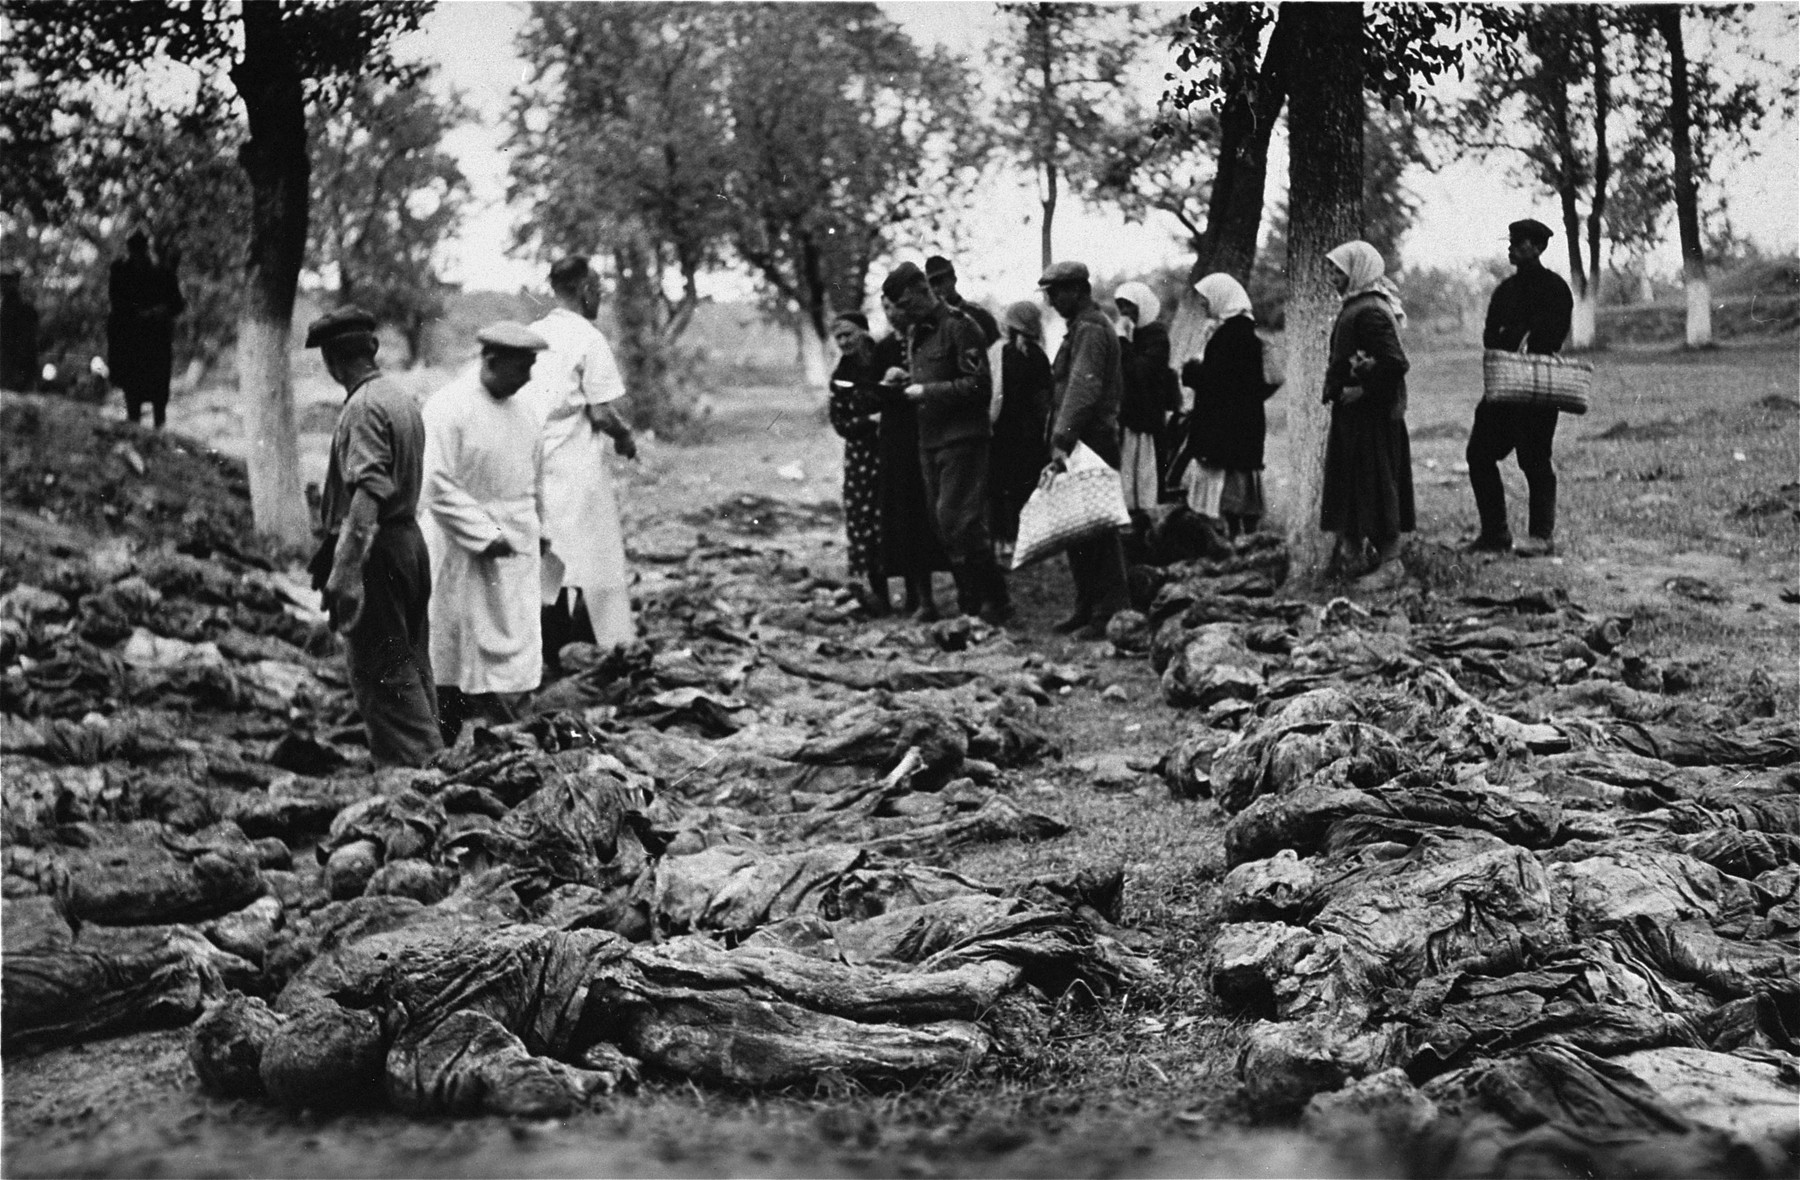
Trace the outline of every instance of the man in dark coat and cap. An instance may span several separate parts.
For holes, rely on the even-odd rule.
[[[1480,533],[1468,548],[1476,552],[1505,552],[1514,549],[1498,463],[1514,451],[1528,486],[1528,539],[1516,548],[1520,556],[1539,556],[1553,553],[1557,482],[1550,458],[1559,411],[1554,408],[1487,402],[1478,403],[1466,452],[1470,481],[1480,519]],[[1542,266],[1541,257],[1553,234],[1548,226],[1532,218],[1510,223],[1508,259],[1517,270],[1501,283],[1491,297],[1484,330],[1484,348],[1554,355],[1562,349],[1571,327],[1573,298],[1566,280]]]
[[[352,692],[367,730],[369,750],[377,766],[422,766],[442,748],[428,636],[428,607],[431,585],[429,559],[418,519],[426,430],[414,399],[386,378],[378,368],[374,317],[352,305],[329,312],[309,326],[304,346],[320,349],[328,372],[348,395],[334,431],[321,503],[322,543],[312,565],[314,588],[322,591],[335,628],[343,635]]]
[[[939,298],[918,266],[909,262],[898,266],[883,283],[882,295],[896,305],[903,318],[907,380],[902,394],[918,407],[919,450],[928,506],[949,559],[961,611],[999,626],[1011,618],[1012,608],[1006,580],[995,559],[987,526],[991,377],[987,355],[988,342],[977,323]]]
[[[1000,340],[1001,332],[995,317],[985,308],[961,296],[957,289],[958,278],[954,263],[945,256],[932,256],[925,261],[924,272],[932,289],[944,303],[972,319],[981,330],[989,347]]]

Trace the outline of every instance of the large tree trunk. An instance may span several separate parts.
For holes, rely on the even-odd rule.
[[[618,328],[618,357],[630,399],[633,425],[666,435],[679,429],[687,418],[686,406],[679,404],[670,376],[671,333],[666,332],[662,314],[663,295],[647,250],[634,246],[622,246],[613,250],[618,293],[614,305]]]
[[[1712,339],[1709,286],[1705,256],[1700,236],[1697,189],[1694,173],[1691,134],[1691,99],[1680,7],[1672,5],[1655,9],[1658,27],[1669,48],[1670,60],[1671,125],[1674,160],[1674,188],[1683,260],[1683,273],[1687,299],[1686,343],[1689,348],[1711,347]]]
[[[1304,582],[1315,579],[1324,566],[1329,545],[1317,525],[1329,413],[1320,401],[1331,327],[1339,301],[1330,279],[1329,249],[1360,235],[1362,222],[1363,12],[1361,3],[1285,5],[1282,19],[1295,21],[1288,122],[1290,143],[1288,296],[1286,320],[1289,484],[1283,507],[1296,575]]]
[[[301,482],[293,395],[288,366],[292,314],[307,235],[310,172],[301,77],[277,5],[249,3],[243,7],[244,55],[230,73],[249,116],[250,135],[239,154],[252,190],[252,221],[237,347],[240,393],[250,401],[249,476],[253,519],[258,530],[290,545],[307,545],[312,528]]]
[[[1043,214],[1041,226],[1041,267],[1046,270],[1055,260],[1053,245],[1053,223],[1058,201],[1058,185],[1057,154],[1060,138],[1056,131],[1058,115],[1054,68],[1055,62],[1047,6],[1040,4],[1032,15],[1032,28],[1037,37],[1042,79],[1039,91],[1040,124],[1045,140],[1040,146],[1041,164],[1044,175],[1044,190],[1041,200]]]
[[[827,389],[829,381],[829,371],[825,342],[818,332],[803,318],[795,323],[798,356],[801,362],[805,385],[809,390],[820,391]]]
[[[1247,281],[1255,261],[1264,205],[1270,138],[1287,96],[1287,65],[1293,39],[1290,9],[1283,8],[1257,73],[1233,73],[1223,79],[1228,93],[1220,105],[1220,148],[1206,225],[1171,327],[1171,355],[1176,361],[1198,353],[1203,344],[1205,320],[1200,316],[1193,285],[1210,273],[1222,271]],[[1229,6],[1220,17],[1230,35],[1246,41],[1258,37],[1252,5]],[[1253,60],[1254,44],[1240,46]]]
[[[1577,301],[1571,335],[1571,345],[1576,350],[1588,350],[1596,345],[1596,310],[1600,297],[1603,278],[1602,261],[1603,228],[1611,166],[1607,127],[1611,106],[1611,75],[1606,54],[1605,28],[1598,5],[1588,5],[1585,14],[1592,61],[1594,96],[1594,150],[1593,195],[1587,223],[1588,237],[1588,283],[1582,299]]]

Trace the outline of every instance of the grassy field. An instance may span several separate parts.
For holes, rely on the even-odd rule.
[[[1021,799],[1072,824],[1073,832],[1051,843],[982,847],[958,856],[951,868],[1000,882],[1084,865],[1126,868],[1125,920],[1167,972],[1154,990],[1057,1011],[1053,1047],[1037,1062],[984,1069],[913,1088],[871,1092],[822,1081],[814,1092],[741,1096],[660,1083],[567,1123],[518,1125],[489,1119],[425,1124],[394,1118],[293,1119],[261,1107],[197,1098],[186,1076],[183,1033],[139,1039],[144,1068],[119,1085],[117,1109],[45,1129],[32,1170],[91,1174],[776,1175],[1386,1175],[1398,1165],[1378,1155],[1337,1155],[1291,1128],[1263,1128],[1238,1096],[1234,1065],[1244,1026],[1218,1012],[1206,984],[1207,954],[1218,919],[1222,816],[1213,802],[1179,802],[1150,774],[1110,781],[1092,772],[1094,758],[1147,766],[1186,731],[1183,716],[1163,706],[1146,661],[1100,658],[1045,632],[1070,598],[1061,563],[1048,563],[1016,581],[1023,610],[1016,641],[1055,660],[1089,659],[1095,676],[1048,711],[1064,750],[1020,784]],[[1476,351],[1420,352],[1409,380],[1420,529],[1413,539],[1416,568],[1431,570],[1433,594],[1555,585],[1592,612],[1635,616],[1633,642],[1655,658],[1687,658],[1701,671],[1701,692],[1726,695],[1759,676],[1781,687],[1787,708],[1800,708],[1800,607],[1781,596],[1795,590],[1800,516],[1776,494],[1800,478],[1800,353],[1792,337],[1693,354],[1649,349],[1600,353],[1593,411],[1559,425],[1560,554],[1551,560],[1468,561],[1449,552],[1475,525],[1461,454],[1481,382]],[[840,451],[813,396],[788,385],[723,391],[703,443],[680,448],[654,442],[622,478],[629,534],[745,492],[811,502],[837,499]],[[198,399],[177,406],[177,418],[230,450],[230,406]],[[95,1065],[79,1051],[41,1060],[32,1086],[79,1086]],[[796,538],[806,561],[841,570],[840,539]],[[1271,439],[1270,495],[1284,514],[1285,446]],[[1523,534],[1524,481],[1510,463],[1505,474],[1516,532]],[[307,454],[317,460],[326,414],[311,415]],[[329,391],[308,378],[304,404],[330,402]],[[432,374],[407,379],[430,389]]]

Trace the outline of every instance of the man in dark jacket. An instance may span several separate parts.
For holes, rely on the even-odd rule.
[[[313,587],[322,591],[335,628],[343,635],[351,689],[368,734],[368,746],[376,767],[425,765],[442,747],[428,637],[429,559],[417,518],[426,432],[415,400],[382,374],[375,360],[378,346],[373,316],[355,307],[343,307],[318,318],[307,330],[305,347],[320,348],[327,371],[348,394],[333,435],[320,507],[324,539],[312,563]]]
[[[927,501],[952,569],[960,610],[999,626],[1012,616],[1007,584],[994,558],[986,522],[992,380],[987,357],[987,341],[973,320],[941,301],[918,266],[904,262],[883,282],[882,295],[894,303],[904,317],[907,379],[903,394],[918,407],[919,444]]]
[[[924,271],[932,289],[944,303],[972,319],[982,331],[985,341],[990,347],[999,340],[1001,333],[995,317],[985,308],[962,297],[957,290],[957,273],[951,260],[942,256],[934,256],[926,260]]]
[[[1528,485],[1528,539],[1516,549],[1522,557],[1552,554],[1557,482],[1550,458],[1559,411],[1553,408],[1484,402],[1478,403],[1466,453],[1470,481],[1480,519],[1480,534],[1468,547],[1475,552],[1507,552],[1513,548],[1498,462],[1515,451]],[[1510,223],[1508,257],[1517,272],[1499,285],[1491,298],[1484,331],[1484,348],[1540,354],[1558,354],[1569,334],[1574,300],[1567,282],[1543,266],[1540,259],[1553,233],[1548,227],[1532,218]]]
[[[1112,324],[1093,301],[1088,268],[1079,262],[1058,262],[1048,268],[1038,282],[1052,308],[1065,320],[1067,331],[1052,367],[1056,396],[1050,435],[1053,467],[1062,467],[1078,443],[1084,443],[1116,470],[1120,461],[1119,414],[1123,391],[1120,342]],[[1070,547],[1069,563],[1076,590],[1076,608],[1073,615],[1055,626],[1058,631],[1092,639],[1103,638],[1110,616],[1128,606],[1122,543],[1117,531],[1108,531],[1099,537]]]

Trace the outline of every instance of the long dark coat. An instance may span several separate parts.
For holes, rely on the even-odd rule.
[[[933,513],[928,509],[919,452],[917,407],[896,390],[882,390],[879,441],[880,465],[880,513],[882,521],[882,564],[889,576],[911,576],[949,568],[948,559],[936,534]],[[875,371],[878,376],[891,367],[905,367],[904,344],[892,334],[876,342]]]
[[[1409,441],[1405,420],[1407,358],[1398,336],[1397,323],[1383,296],[1371,291],[1344,301],[1332,332],[1323,399],[1333,407],[1322,490],[1321,529],[1382,543],[1416,527]],[[1350,357],[1360,352],[1374,359],[1374,368],[1359,378],[1350,376]],[[1361,383],[1365,395],[1351,405],[1341,401],[1344,387]]]
[[[1185,374],[1195,391],[1194,407],[1188,421],[1186,455],[1209,466],[1230,471],[1258,471],[1263,468],[1266,425],[1264,402],[1278,389],[1265,381],[1263,345],[1249,316],[1234,316],[1224,321],[1210,337],[1200,363]]]
[[[993,426],[989,471],[989,492],[994,536],[1007,541],[1016,539],[1019,513],[1050,460],[1047,436],[1054,391],[1050,360],[1042,347],[1028,340],[1023,351],[1009,343],[1001,351],[1003,405]]]

